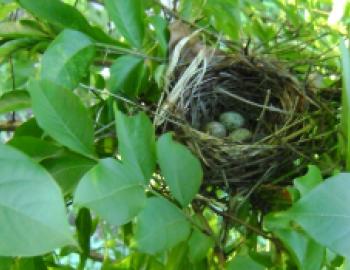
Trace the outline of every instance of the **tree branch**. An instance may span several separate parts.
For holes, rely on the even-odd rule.
[[[23,123],[16,121],[17,122],[12,122],[13,121],[9,122],[0,122],[0,131],[15,131],[17,127],[18,127]]]

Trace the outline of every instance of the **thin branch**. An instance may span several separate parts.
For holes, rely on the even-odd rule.
[[[96,46],[103,49],[108,49],[110,54],[117,54],[119,55],[128,54],[132,55],[145,59],[153,60],[162,63],[167,61],[167,58],[160,57],[156,57],[144,54],[144,53],[129,49],[111,45],[106,44],[102,43],[96,43]]]
[[[10,121],[12,122],[3,122],[1,123],[0,121],[0,131],[15,131],[17,127],[18,127],[23,123],[16,121],[18,122],[14,122]]]
[[[278,112],[278,113],[290,115],[292,113],[281,109],[277,108],[273,106],[268,106],[262,105],[252,101],[246,99],[242,97],[235,94],[229,92],[221,88],[217,88],[216,92],[221,93],[227,95],[238,100],[247,104],[255,107],[262,108],[262,109],[274,112]]]

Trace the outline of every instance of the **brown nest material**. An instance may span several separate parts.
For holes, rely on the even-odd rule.
[[[163,131],[172,131],[177,139],[186,144],[201,161],[204,169],[204,186],[210,186],[251,187],[257,184],[282,183],[290,182],[295,173],[300,173],[309,163],[315,163],[318,154],[323,152],[327,138],[318,138],[323,128],[315,119],[319,118],[322,106],[313,100],[311,91],[277,61],[263,57],[247,56],[242,54],[228,55],[220,58],[202,49],[190,63],[182,66],[178,64],[180,57],[175,50],[167,75],[168,81],[165,93],[159,105],[155,124]],[[221,113],[235,110],[245,118],[244,128],[249,129],[253,135],[249,140],[242,142],[234,142],[229,137],[218,138],[206,133],[203,129],[206,123],[218,120]]]

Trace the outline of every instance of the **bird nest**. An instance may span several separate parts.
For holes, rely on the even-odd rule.
[[[252,187],[258,183],[289,183],[292,178],[309,164],[314,163],[318,153],[322,152],[325,145],[316,138],[321,133],[322,125],[319,125],[320,113],[320,105],[314,100],[312,92],[306,83],[301,84],[292,73],[276,60],[255,56],[249,56],[239,53],[232,55],[223,55],[203,49],[186,64],[178,64],[184,60],[177,51],[174,52],[168,69],[165,93],[159,104],[155,122],[161,132],[172,131],[177,139],[188,146],[195,155],[201,160],[204,170],[204,186]],[[249,131],[249,136],[241,140],[235,140],[230,136],[218,137],[212,134],[205,129],[208,123],[219,121],[221,114],[226,112],[234,112],[240,114],[244,120],[242,128]]]

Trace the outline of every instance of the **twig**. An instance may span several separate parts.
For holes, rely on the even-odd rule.
[[[102,43],[96,43],[95,45],[103,49],[108,49],[109,51],[109,53],[120,54],[128,54],[136,56],[144,59],[148,59],[153,60],[159,62],[166,62],[167,60],[166,58],[158,57],[156,57],[144,54],[144,53],[132,50],[125,48],[115,46]]]
[[[274,112],[277,112],[282,114],[286,114],[288,115],[292,113],[281,109],[275,107],[269,106],[265,106],[254,102],[246,99],[242,97],[235,94],[229,92],[225,90],[220,87],[219,87],[215,90],[219,93],[225,94],[240,101],[252,106],[260,108]]]
[[[23,123],[16,121],[18,122],[11,122],[13,121],[10,122],[0,123],[0,131],[14,131]]]
[[[94,261],[100,262],[104,262],[105,259],[103,255],[99,254],[98,252],[92,251],[91,251],[89,255],[89,258],[93,260]]]
[[[221,216],[224,217],[231,219],[234,222],[245,227],[251,231],[254,232],[259,235],[263,236],[263,237],[272,241],[276,241],[276,239],[260,229],[260,228],[255,227],[244,221],[235,216],[228,214],[225,212],[218,210],[214,207],[210,205],[207,206],[212,210],[212,211]]]
[[[120,95],[111,92],[106,90],[101,90],[81,83],[80,86],[85,89],[92,91],[98,92],[102,94],[106,94],[116,99],[124,102],[137,108],[154,115],[157,115],[157,113],[153,111],[145,105],[140,104]],[[172,114],[172,118],[166,117],[165,116],[166,120],[178,126],[185,127],[185,125],[179,121],[182,121]],[[98,134],[111,127],[114,125],[114,122],[111,122],[97,131],[95,132]]]

